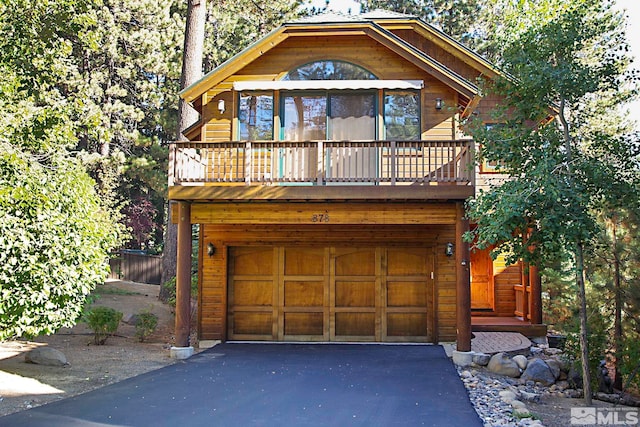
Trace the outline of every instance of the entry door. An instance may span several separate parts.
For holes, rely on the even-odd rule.
[[[477,310],[493,310],[494,306],[493,271],[493,262],[490,255],[489,250],[476,250],[471,252],[470,257],[471,293],[471,308]]]

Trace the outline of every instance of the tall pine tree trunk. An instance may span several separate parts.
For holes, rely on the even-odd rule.
[[[615,300],[614,325],[614,352],[615,362],[614,366],[615,372],[613,387],[618,390],[623,390],[622,376],[620,370],[623,333],[622,328],[622,294],[621,283],[620,260],[620,255],[618,250],[617,237],[617,216],[615,213],[612,219],[612,245],[614,260],[614,296]]]
[[[182,70],[180,88],[184,89],[197,81],[202,75],[202,69],[206,12],[206,0],[188,0],[184,45]],[[166,283],[176,275],[177,242],[177,225],[173,223],[170,216],[172,207],[168,204],[167,221],[164,241],[162,283]],[[177,141],[186,140],[182,132],[198,120],[198,112],[181,98],[179,102],[178,118]],[[161,298],[166,298],[166,294],[161,291]]]
[[[591,376],[589,366],[588,330],[587,325],[587,316],[586,293],[584,274],[584,256],[582,243],[578,242],[576,246],[576,279],[578,290],[580,313],[580,332],[579,337],[582,363],[583,383],[584,398],[586,406],[592,406]]]

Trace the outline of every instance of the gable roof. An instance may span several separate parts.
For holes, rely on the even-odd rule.
[[[478,95],[479,90],[476,84],[465,78],[394,34],[391,30],[400,26],[409,28],[443,48],[447,49],[450,53],[481,73],[490,76],[498,74],[497,69],[478,54],[465,47],[438,29],[412,16],[383,10],[376,10],[360,15],[348,15],[332,11],[286,23],[246,48],[207,74],[198,81],[179,93],[186,101],[192,102],[212,87],[224,80],[287,39],[299,35],[308,35],[310,31],[339,31],[349,33],[366,35],[430,74],[469,99]]]

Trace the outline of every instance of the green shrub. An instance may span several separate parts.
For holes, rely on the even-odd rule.
[[[121,319],[122,319],[123,313],[109,307],[97,306],[85,311],[83,319],[94,333],[94,341],[96,345],[104,345],[108,337],[114,334],[117,330]]]
[[[167,291],[167,303],[173,307],[175,307],[176,301],[176,278],[174,277],[161,286]],[[196,273],[191,276],[191,296],[196,297],[198,293],[198,277]]]
[[[136,337],[142,342],[149,336],[155,332],[157,325],[158,321],[158,317],[154,314],[149,311],[143,311],[137,315],[138,319],[135,327],[136,329]]]

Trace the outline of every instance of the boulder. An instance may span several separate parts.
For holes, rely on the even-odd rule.
[[[521,371],[517,364],[504,353],[500,352],[492,356],[488,364],[488,369],[489,371],[497,374],[515,378],[520,376]]]
[[[491,358],[491,356],[487,354],[483,353],[474,353],[472,357],[472,361],[474,365],[481,366],[487,366]]]
[[[461,367],[466,367],[471,365],[474,353],[473,351],[466,352],[454,350],[452,353],[452,359],[454,364]]]
[[[499,392],[499,396],[500,396],[502,401],[508,404],[510,404],[517,399],[516,395],[513,391],[509,390],[503,390]]]
[[[122,319],[123,323],[134,326],[138,324],[139,320],[139,316],[136,314],[130,313],[126,313],[123,317]]]
[[[66,366],[70,364],[67,361],[66,356],[61,352],[53,348],[44,346],[45,347],[38,347],[28,352],[25,356],[25,362],[30,363],[49,366]]]
[[[521,400],[528,402],[539,402],[540,400],[540,395],[535,393],[525,392],[527,391],[522,391],[521,390],[520,395]]]
[[[560,377],[562,367],[562,363],[558,360],[554,358],[545,361],[547,365],[548,365],[556,380]]]
[[[513,361],[517,364],[519,368],[523,370],[526,369],[528,362],[527,358],[523,355],[517,355],[513,357]]]
[[[531,381],[538,382],[546,386],[549,386],[555,383],[556,378],[553,373],[549,366],[541,359],[535,358],[529,362],[527,368],[523,373],[521,378],[527,381]]]
[[[582,389],[583,384],[582,375],[581,371],[572,366],[569,371],[567,380],[570,387],[576,389]]]

